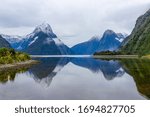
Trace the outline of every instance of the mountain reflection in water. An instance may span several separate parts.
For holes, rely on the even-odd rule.
[[[67,68],[67,73],[74,72],[75,75],[79,76],[81,80],[83,79],[81,78],[86,76],[85,75],[95,74],[95,77],[101,79],[103,76],[107,82],[116,82],[115,80],[116,78],[125,79],[124,75],[129,75],[133,80],[139,92],[140,93],[138,98],[136,99],[145,99],[141,97],[140,96],[141,95],[143,95],[148,98],[150,97],[150,61],[148,60],[129,60],[131,59],[125,60],[127,59],[119,60],[104,60],[96,59],[89,57],[83,58],[85,57],[50,57],[46,58],[33,58],[36,60],[40,61],[40,63],[36,65],[35,65],[28,69],[18,70],[0,71],[0,82],[1,82],[0,86],[3,84],[7,84],[8,81],[15,81],[16,76],[17,77],[25,77],[25,78],[29,77],[33,78],[36,83],[40,84],[43,88],[45,87],[49,88],[57,74],[60,73],[63,78],[65,77],[66,73],[61,72],[65,67],[69,66],[69,65],[78,67],[79,71],[73,71],[73,68]],[[80,73],[80,69],[87,69],[86,74],[81,72]],[[117,93],[119,97],[116,99],[122,99],[121,94]],[[102,87],[105,91],[107,89],[103,87]],[[77,81],[81,84],[82,81]],[[107,83],[103,81],[105,85]],[[117,91],[119,89],[116,89],[116,93]],[[86,98],[83,97],[83,99],[86,99]],[[87,99],[91,99],[92,98],[87,98]],[[93,81],[95,80],[97,79],[93,79]],[[127,89],[125,90],[129,90],[131,89]],[[48,97],[45,99],[49,99]],[[73,75],[70,76],[73,77]],[[20,74],[22,73],[23,75]],[[56,81],[55,82],[57,85]],[[68,82],[70,81],[65,81]],[[97,86],[92,86],[95,87]],[[104,86],[107,87],[109,86]],[[1,96],[1,91],[0,94]],[[111,96],[111,91],[110,94]],[[97,97],[99,96],[94,96]],[[36,98],[31,98],[34,99]],[[71,99],[73,98],[68,98]],[[104,99],[106,98],[101,98]]]
[[[45,84],[45,86],[49,86],[51,84],[52,80],[62,68],[70,62],[76,65],[90,70],[91,72],[96,73],[102,72],[104,76],[107,80],[112,80],[116,77],[120,77],[125,73],[123,69],[122,70],[121,65],[118,61],[110,60],[111,61],[105,60],[98,60],[91,58],[63,58],[57,57],[59,58],[38,58],[34,59],[37,60],[41,62],[41,64],[36,65],[29,69],[30,74],[33,74],[34,78],[35,81],[40,83],[41,82]]]

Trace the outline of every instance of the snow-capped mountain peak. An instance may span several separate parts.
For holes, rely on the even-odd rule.
[[[25,37],[23,38],[27,39],[34,38],[40,34],[41,33],[47,34],[46,35],[51,37],[52,38],[56,38],[57,37],[53,32],[51,27],[48,23],[44,23],[42,24],[37,26],[32,33],[29,34]]]
[[[42,32],[48,35],[52,34],[53,32],[51,27],[48,23],[44,23],[42,24],[37,26],[33,32],[33,33],[37,33]]]

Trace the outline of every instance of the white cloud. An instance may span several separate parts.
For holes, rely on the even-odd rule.
[[[11,34],[15,34],[24,35],[32,31],[36,25],[38,25],[45,21],[49,23],[54,31],[67,45],[71,46],[75,44],[89,39],[95,35],[101,35],[108,28],[118,32],[123,32],[130,33],[134,26],[136,20],[138,16],[142,14],[149,9],[150,4],[150,0],[3,0],[0,5],[0,33]]]

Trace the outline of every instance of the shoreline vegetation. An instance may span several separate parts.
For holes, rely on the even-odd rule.
[[[18,52],[11,48],[0,48],[0,65],[3,64],[1,65],[6,64],[11,64],[19,62],[22,62],[27,60],[31,60],[30,56],[27,54],[22,52]]]
[[[139,56],[137,55],[96,55],[92,56],[95,58],[104,59],[106,58],[107,59],[139,59]]]
[[[129,55],[124,53],[120,51],[116,52],[117,51],[101,51],[103,52],[98,52],[94,53],[93,57],[96,58],[100,58],[105,59],[103,58],[112,59],[138,59],[139,57],[139,55]]]
[[[13,49],[9,48],[0,48],[0,71],[3,70],[13,68],[20,68],[35,64],[38,62],[34,60],[31,60],[31,58],[28,54],[21,52],[17,52]]]
[[[101,59],[105,58],[109,58],[108,59],[110,58],[115,59],[150,59],[150,55],[142,55],[144,56],[140,55],[135,55],[127,54],[121,51],[103,51],[101,52],[97,52],[93,54],[93,57],[96,58],[103,58]]]

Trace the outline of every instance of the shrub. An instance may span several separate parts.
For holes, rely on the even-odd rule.
[[[25,61],[30,59],[30,56],[28,54],[20,52],[15,52],[15,50],[13,49],[1,48],[0,51],[0,64],[8,64],[12,63],[17,62]]]

